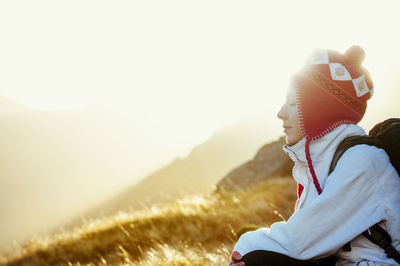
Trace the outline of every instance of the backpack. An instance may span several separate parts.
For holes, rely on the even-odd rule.
[[[388,155],[391,163],[394,167],[400,176],[400,118],[390,118],[374,126],[369,132],[369,136],[352,136],[345,139],[339,144],[334,155],[330,165],[329,174],[334,170],[339,160],[346,150],[356,145],[365,144],[384,149]],[[361,234],[384,250],[388,258],[393,258],[396,262],[400,264],[400,253],[391,245],[392,241],[389,233],[377,224],[376,224]],[[351,251],[350,242],[342,248],[346,251]]]

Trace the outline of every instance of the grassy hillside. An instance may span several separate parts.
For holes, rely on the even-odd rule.
[[[124,264],[143,265],[222,265],[228,263],[230,253],[236,240],[236,233],[242,226],[251,224],[259,226],[267,226],[274,222],[287,219],[292,212],[296,196],[296,186],[292,178],[278,178],[269,180],[258,187],[240,192],[192,196],[180,199],[174,202],[156,206],[139,212],[127,213],[121,212],[115,215],[85,222],[80,226],[71,231],[60,232],[52,236],[33,239],[22,245],[12,254],[7,254],[0,258],[0,263],[7,265],[118,265]]]

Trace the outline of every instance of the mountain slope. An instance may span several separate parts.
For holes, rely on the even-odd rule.
[[[0,117],[3,116],[23,115],[28,115],[33,113],[37,113],[38,111],[28,107],[22,104],[20,104],[12,100],[5,97],[0,97]]]
[[[28,235],[49,230],[60,224],[64,224],[101,201],[114,195],[126,184],[131,184],[143,176],[143,171],[151,166],[155,169],[165,157],[167,152],[156,148],[159,142],[147,139],[147,128],[112,113],[102,113],[92,110],[69,111],[36,112],[29,115],[7,116],[0,117],[0,160],[2,164],[0,171],[0,215],[2,219],[0,226],[0,245],[9,242],[13,239],[22,239]],[[263,142],[268,131],[266,124],[260,126],[260,118],[252,120],[245,119],[238,124],[216,132],[209,141],[194,148],[188,158],[177,159],[137,184],[138,189],[131,190],[127,188],[124,193],[117,193],[118,200],[100,207],[96,213],[106,213],[109,209],[113,212],[122,208],[137,207],[144,203],[158,202],[188,192],[198,192],[212,189],[214,184],[233,167],[249,159]]]
[[[217,187],[217,191],[226,190],[241,190],[256,186],[261,182],[273,177],[282,176],[290,176],[293,168],[293,162],[284,152],[282,148],[286,143],[285,141],[285,137],[281,137],[279,140],[266,144],[260,148],[254,158],[234,169],[218,182]]]
[[[262,119],[258,117],[249,118],[247,117],[230,126],[221,129],[217,131],[207,140],[203,143],[193,148],[189,155],[185,158],[179,158],[148,176],[132,187],[128,188],[121,194],[117,195],[94,210],[85,214],[89,216],[97,216],[100,214],[108,214],[116,212],[119,210],[132,208],[136,209],[145,206],[151,206],[152,204],[174,199],[183,195],[207,192],[215,189],[215,184],[233,168],[241,164],[254,156],[255,152],[264,144],[268,131],[268,125],[260,123]]]

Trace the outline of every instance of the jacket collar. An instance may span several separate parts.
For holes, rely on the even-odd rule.
[[[310,143],[310,150],[311,158],[314,164],[318,164],[318,162],[325,161],[330,161],[337,147],[342,140],[350,136],[357,135],[366,135],[365,131],[359,126],[354,124],[345,124],[336,128],[326,135],[321,138]],[[305,140],[304,138],[295,144],[290,146],[287,145],[283,147],[284,151],[288,154],[295,163],[306,163],[305,144]]]

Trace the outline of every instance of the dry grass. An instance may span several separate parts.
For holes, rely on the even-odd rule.
[[[5,255],[0,259],[0,264],[9,265],[181,265],[223,265],[228,263],[230,253],[236,240],[236,233],[241,227],[246,225],[267,226],[274,222],[286,219],[291,215],[296,197],[295,183],[289,178],[278,178],[269,181],[256,188],[240,192],[186,197],[175,202],[156,206],[149,209],[131,213],[120,213],[116,215],[86,222],[72,231],[63,232],[44,238],[35,238],[22,245],[12,254]]]

